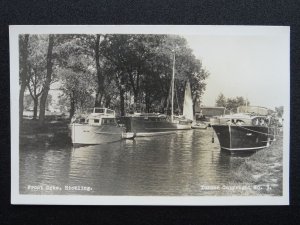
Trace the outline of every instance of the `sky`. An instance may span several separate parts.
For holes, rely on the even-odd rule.
[[[288,35],[274,34],[254,35],[189,35],[183,36],[186,38],[196,57],[201,60],[204,68],[209,71],[210,75],[206,81],[207,85],[202,100],[202,105],[209,106],[214,106],[218,96],[221,92],[228,98],[239,96],[246,98],[250,101],[250,105],[263,106],[273,109],[278,106],[287,105],[289,100],[289,40]]]

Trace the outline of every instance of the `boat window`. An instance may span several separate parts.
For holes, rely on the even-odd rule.
[[[107,112],[105,113],[110,114],[114,114],[114,110],[107,109]]]
[[[260,117],[256,117],[258,118],[253,119],[253,125],[260,126],[266,126],[268,124],[268,120],[266,118]]]
[[[255,124],[253,125],[259,125],[259,120],[260,119],[256,118],[253,123]]]
[[[115,124],[115,119],[113,118],[103,118],[102,120],[102,124]]]
[[[104,113],[104,109],[102,108],[95,108],[94,113]]]
[[[99,119],[94,119],[94,123],[99,123]]]
[[[236,124],[238,125],[242,125],[246,123],[243,121],[243,120],[237,119]]]
[[[263,118],[261,118],[260,121],[260,125],[262,126],[266,125],[265,119]]]
[[[80,123],[84,123],[85,122],[85,118],[81,118],[80,121]]]

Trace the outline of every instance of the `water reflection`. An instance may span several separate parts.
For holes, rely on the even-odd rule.
[[[56,146],[49,146],[45,145],[33,146],[28,145],[20,147],[20,192],[34,194],[44,193],[49,194],[70,194],[119,195],[206,195],[209,194],[201,189],[201,185],[222,185],[230,181],[230,171],[238,166],[244,161],[246,157],[231,156],[220,151],[218,142],[215,138],[215,143],[211,143],[211,129],[206,130],[198,130],[180,131],[174,134],[152,137],[139,138],[106,144],[75,148],[69,147],[60,148]],[[28,189],[28,185],[49,185],[61,187],[61,190],[50,191],[45,189],[36,191]],[[65,187],[90,187],[91,191],[73,190],[65,189]]]

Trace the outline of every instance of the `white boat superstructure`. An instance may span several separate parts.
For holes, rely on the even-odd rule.
[[[95,107],[86,114],[83,114],[73,117],[70,126],[72,142],[74,144],[100,144],[110,142],[118,141],[122,139],[124,135],[125,131],[123,127],[117,124],[116,120],[115,111],[107,108],[101,108]]]

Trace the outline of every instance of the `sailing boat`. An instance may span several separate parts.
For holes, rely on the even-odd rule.
[[[191,129],[192,124],[193,120],[193,104],[191,95],[191,91],[190,82],[188,81],[186,82],[184,98],[183,111],[183,115],[178,116],[174,116],[173,114],[173,123],[176,123],[177,125],[177,129]]]
[[[183,115],[179,116],[178,117],[174,116],[174,100],[175,72],[175,53],[174,51],[173,58],[173,62],[172,79],[171,88],[172,88],[171,92],[172,96],[171,105],[171,122],[176,124],[178,130],[179,129],[191,129],[192,124],[193,120],[193,105],[191,91],[190,82],[188,81],[186,82],[184,98],[183,113]]]
[[[183,114],[178,116],[174,115],[173,110],[171,116],[171,117],[164,114],[154,113],[143,113],[128,115],[120,118],[119,123],[124,124],[126,128],[126,132],[134,133],[136,137],[141,137],[154,136],[168,134],[173,133],[177,130],[184,130],[191,129],[193,118],[193,111],[191,93],[190,83],[188,81],[186,84],[184,101],[183,110]]]

